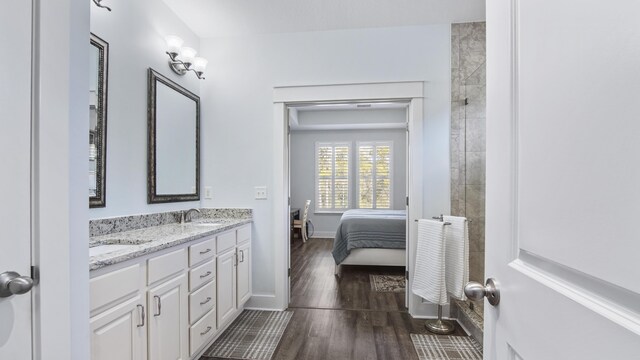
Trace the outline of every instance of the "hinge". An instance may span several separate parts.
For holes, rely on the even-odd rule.
[[[408,282],[409,278],[409,274],[408,269],[405,273],[405,278]]]
[[[409,125],[410,124],[406,123],[406,131],[409,132]]]
[[[468,98],[465,98],[464,100],[464,104],[465,106],[469,104]]]
[[[288,204],[290,207],[291,203],[291,199],[289,196],[288,200]]]
[[[407,195],[406,200],[406,205],[409,206],[409,198]]]
[[[291,126],[289,125],[287,125],[287,134],[289,135],[291,132]]]
[[[292,276],[291,275],[291,268],[288,268],[288,277]]]

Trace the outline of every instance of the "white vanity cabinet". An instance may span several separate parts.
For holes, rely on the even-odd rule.
[[[251,238],[251,227],[247,225],[237,229],[221,234],[217,237],[218,249],[217,274],[217,293],[218,297],[217,308],[218,311],[217,316],[219,327],[223,326],[237,316],[238,312],[251,296],[251,260],[250,256]]]
[[[251,296],[251,245],[250,241],[245,241],[247,242],[238,245],[237,250],[238,261],[237,268],[237,307],[242,307]]]
[[[91,360],[109,360],[113,359],[124,360],[146,360],[146,353],[147,335],[145,323],[144,302],[142,296],[140,294],[107,310],[100,314],[91,318],[90,324],[91,336]]]
[[[250,225],[244,225],[237,228],[92,271],[90,284],[91,330],[91,360],[182,360],[197,359],[213,341],[240,313],[244,304],[251,296],[250,237]]]
[[[160,360],[189,360],[188,339],[188,295],[187,278],[184,273],[148,290],[148,350],[149,359]]]

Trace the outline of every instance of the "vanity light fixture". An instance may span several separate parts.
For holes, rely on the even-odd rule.
[[[109,10],[107,11],[112,11],[110,7],[103,5],[101,3],[102,0],[93,0],[94,4],[100,8],[103,8]]]
[[[183,47],[184,40],[177,36],[171,35],[165,37],[167,48],[166,54],[169,56],[169,66],[177,75],[184,75],[189,71],[193,71],[199,79],[205,79],[203,75],[207,65],[208,61],[201,57],[196,57],[197,53],[195,49],[188,47]]]

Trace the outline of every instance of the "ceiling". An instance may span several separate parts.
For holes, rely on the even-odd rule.
[[[458,22],[480,21],[485,19],[485,0],[163,0],[199,37],[204,38],[245,34],[255,34],[335,30],[453,23]]]

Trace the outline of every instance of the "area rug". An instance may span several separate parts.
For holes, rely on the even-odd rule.
[[[405,292],[406,283],[404,275],[370,275],[370,281],[372,290],[378,292],[396,292],[400,293]]]
[[[482,360],[483,356],[482,351],[482,346],[471,337],[463,336],[445,336],[417,334],[410,335],[416,351],[420,360]]]
[[[267,360],[271,359],[284,332],[293,314],[291,311],[261,311],[245,310],[214,343],[204,354],[205,357],[211,357],[231,359],[260,360]]]

